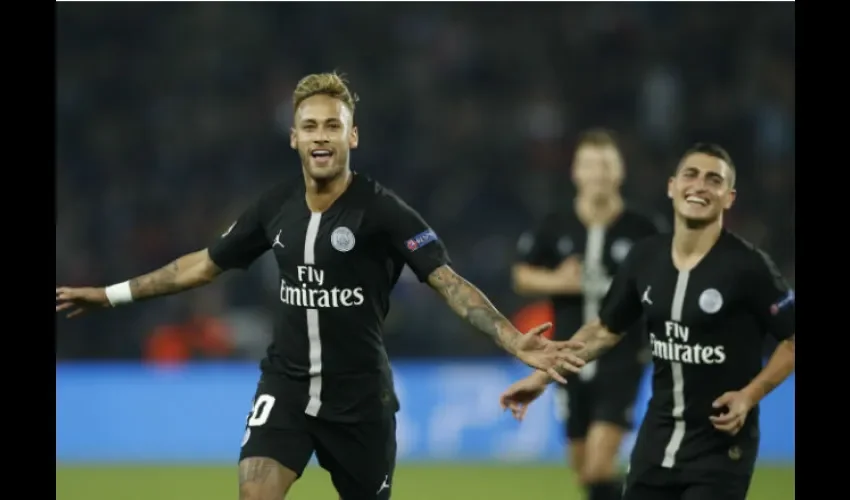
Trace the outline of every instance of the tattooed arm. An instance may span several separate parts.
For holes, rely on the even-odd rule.
[[[795,334],[791,337],[779,343],[768,362],[757,376],[743,389],[750,397],[754,404],[756,404],[788,378],[795,369]]]
[[[457,314],[479,330],[489,336],[500,346],[511,354],[516,354],[517,344],[521,337],[521,333],[499,312],[482,292],[448,266],[444,265],[438,268],[428,276],[428,284],[444,298],[446,302]]]
[[[211,260],[208,250],[204,249],[181,257],[164,267],[152,272],[111,287],[57,287],[56,292],[56,312],[65,311],[68,317],[74,317],[93,307],[112,307],[122,304],[155,297],[173,294],[209,283],[223,270]],[[115,300],[115,293],[110,298],[110,290],[119,289],[120,300]]]
[[[184,255],[167,265],[150,273],[133,278],[129,282],[133,297],[135,301],[173,294],[201,286],[209,283],[222,272],[211,259],[208,250],[206,249]]]

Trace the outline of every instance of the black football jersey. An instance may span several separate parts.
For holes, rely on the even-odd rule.
[[[672,262],[672,235],[661,235],[644,240],[634,248],[615,277],[600,312],[600,320],[611,332],[623,332],[642,319],[648,333],[653,362],[652,396],[636,444],[633,459],[670,468],[697,470],[731,468],[748,474],[754,465],[758,444],[758,408],[753,409],[740,433],[733,437],[714,429],[708,417],[716,412],[711,403],[724,393],[743,389],[763,368],[763,341],[768,334],[781,341],[790,338],[795,332],[795,295],[767,254],[735,235],[724,231],[709,253],[691,271],[679,271]]]
[[[636,242],[665,230],[665,225],[661,217],[651,217],[627,207],[615,221],[607,226],[588,227],[583,224],[572,209],[547,216],[534,230],[525,233],[519,238],[518,247],[519,261],[530,265],[554,269],[570,256],[579,256],[583,266],[582,293],[577,295],[560,295],[551,297],[555,315],[555,339],[567,340],[577,332],[582,325],[598,316],[602,300],[608,290],[612,279]],[[603,358],[586,366],[580,375],[583,379],[592,379],[598,371],[602,373],[640,364],[645,357],[645,335],[630,335]]]
[[[296,402],[292,405],[309,415],[333,420],[350,421],[374,418],[398,410],[390,368],[382,337],[383,323],[389,309],[389,296],[406,263],[422,282],[436,269],[449,263],[449,256],[442,242],[419,214],[392,192],[366,176],[355,173],[349,187],[326,212],[317,213],[307,207],[303,182],[284,183],[272,188],[247,209],[209,249],[211,259],[222,269],[245,268],[266,251],[273,251],[280,270],[279,302],[274,313],[274,337],[261,366],[264,382],[279,386],[278,390]]]

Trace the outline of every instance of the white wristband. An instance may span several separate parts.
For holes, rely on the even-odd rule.
[[[125,281],[105,288],[105,293],[109,301],[111,306],[115,307],[124,304],[128,304],[133,302],[133,299],[129,281]]]

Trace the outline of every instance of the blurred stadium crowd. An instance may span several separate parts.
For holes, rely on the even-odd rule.
[[[516,237],[552,205],[572,202],[569,175],[573,138],[584,128],[601,125],[617,130],[627,159],[627,197],[632,203],[669,214],[664,184],[681,151],[694,140],[718,141],[729,149],[738,166],[739,201],[727,220],[730,227],[771,252],[791,280],[794,274],[795,108],[794,4],[784,3],[671,3],[408,4],[266,3],[57,4],[57,284],[109,284],[150,270],[215,239],[252,198],[281,176],[298,176],[300,166],[286,139],[291,115],[290,93],[302,74],[337,69],[346,72],[361,100],[356,116],[362,143],[351,165],[397,191],[424,215],[448,245],[458,270],[478,285],[508,314],[525,303],[511,292],[509,273]],[[68,321],[57,319],[57,359],[136,359],[141,357],[254,358],[261,356],[270,332],[264,305],[275,299],[278,284],[274,261],[265,258],[246,273],[183,296]],[[431,291],[406,274],[396,291],[386,338],[392,356],[470,356],[495,354],[495,348],[465,328]],[[170,327],[198,340],[186,353],[168,341]]]

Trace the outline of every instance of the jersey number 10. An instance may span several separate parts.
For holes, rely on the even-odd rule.
[[[268,420],[273,407],[275,403],[275,397],[267,394],[262,394],[256,398],[253,404],[252,409],[248,417],[247,423],[248,427],[255,427],[264,425]]]

